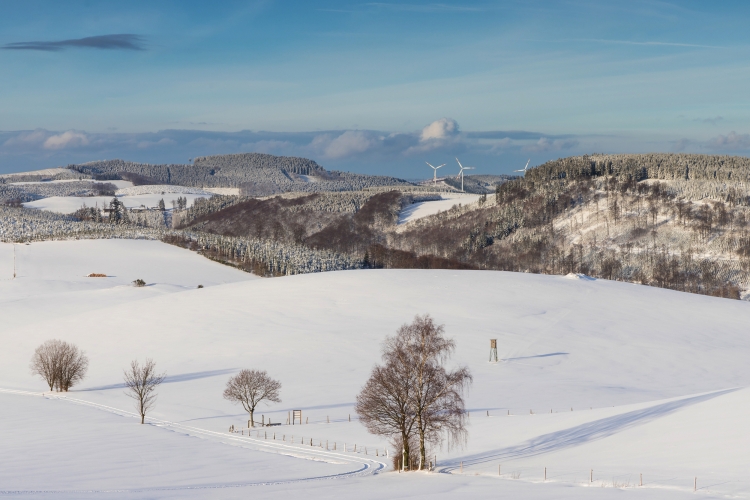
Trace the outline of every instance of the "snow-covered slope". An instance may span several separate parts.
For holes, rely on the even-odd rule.
[[[449,193],[441,193],[442,199],[437,201],[428,201],[415,203],[406,207],[400,212],[399,217],[398,224],[404,224],[443,211],[449,210],[455,205],[461,204],[465,205],[469,204],[476,203],[480,196],[472,194]]]
[[[380,342],[416,314],[430,313],[458,343],[454,362],[469,365],[475,380],[467,401],[471,412],[470,438],[465,448],[435,450],[441,470],[463,476],[448,480],[413,476],[402,490],[393,485],[404,479],[364,478],[341,482],[343,490],[329,484],[314,487],[318,495],[365,495],[374,484],[385,497],[431,490],[438,497],[453,489],[482,498],[496,497],[500,492],[527,498],[579,498],[594,490],[567,487],[588,483],[590,469],[594,469],[595,486],[634,484],[643,472],[645,487],[659,487],[657,498],[691,492],[695,476],[703,492],[749,496],[750,486],[745,470],[750,469],[750,430],[745,418],[750,407],[750,392],[733,388],[749,386],[750,304],[617,282],[573,280],[562,277],[482,271],[350,271],[238,282],[195,290],[196,280],[215,285],[203,273],[240,273],[186,253],[184,261],[170,255],[148,267],[144,260],[166,247],[170,252],[187,252],[155,242],[53,242],[16,247],[28,252],[19,261],[19,279],[0,282],[0,334],[5,348],[0,352],[0,387],[28,391],[44,391],[44,383],[27,372],[32,349],[48,338],[59,338],[79,344],[92,359],[88,378],[69,397],[130,411],[132,402],[123,395],[122,370],[131,359],[151,357],[169,374],[152,417],[203,431],[178,430],[178,434],[198,435],[209,441],[206,462],[185,459],[185,467],[215,470],[214,439],[200,432],[225,433],[229,425],[241,426],[247,415],[220,397],[227,378],[239,368],[265,369],[282,383],[282,403],[261,409],[265,417],[283,423],[289,410],[302,409],[308,425],[272,429],[287,440],[292,435],[343,446],[383,450],[389,443],[367,434],[352,413],[353,400],[379,357]],[[11,405],[22,413],[52,419],[63,402],[1,393],[2,406]],[[121,487],[135,468],[105,480],[114,465],[100,468],[96,480],[80,479],[75,487]],[[120,288],[84,290],[87,272],[122,274]],[[121,429],[102,417],[86,417],[97,409],[81,407],[73,418],[92,418],[93,433]],[[148,485],[193,484],[168,467],[161,481],[143,478]],[[194,440],[171,441],[174,461],[193,452]],[[104,254],[81,245],[110,244],[109,253],[120,258],[92,260],[85,256]],[[490,338],[498,338],[500,363],[488,363]],[[137,277],[162,284],[144,289],[123,286]],[[270,497],[303,489],[275,486],[262,490]],[[9,412],[0,417],[0,430],[20,425]],[[39,439],[29,449],[44,457],[46,441]],[[12,488],[33,489],[34,481],[17,479]],[[544,466],[555,486],[542,486]],[[223,472],[215,473],[217,483],[232,483]],[[609,498],[608,490],[596,488],[596,498]],[[254,481],[264,475],[250,474],[241,480]],[[261,452],[248,450],[250,463]],[[137,245],[153,245],[139,254]],[[474,473],[493,477],[468,479]],[[153,289],[180,293],[153,293]]]
[[[54,196],[22,204],[27,208],[33,208],[67,214],[74,212],[83,206],[91,207],[95,206],[108,207],[112,197],[108,196],[76,197],[62,197]],[[196,198],[203,198],[210,197],[212,194],[192,194],[170,193],[165,193],[129,195],[119,196],[118,199],[128,208],[137,208],[143,206],[147,208],[156,208],[160,200],[163,199],[167,209],[172,209],[172,201],[182,197],[188,199],[188,206],[192,204]]]

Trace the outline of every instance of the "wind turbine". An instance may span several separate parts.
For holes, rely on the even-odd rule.
[[[426,162],[434,171],[434,184],[436,184],[436,175],[437,169],[441,168],[441,167],[446,165],[444,164],[436,167],[430,164],[428,163],[430,162]]]
[[[475,168],[473,167],[463,167],[457,157],[456,159],[460,167],[460,171],[456,178],[461,178],[461,192],[464,192],[464,173],[463,175],[464,170],[470,170]]]
[[[524,172],[524,174],[526,173],[528,166],[530,162],[530,158],[527,162],[526,166],[521,170],[514,170],[514,172]]]

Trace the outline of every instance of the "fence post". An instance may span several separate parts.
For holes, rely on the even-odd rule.
[[[694,480],[694,492],[697,491],[697,477],[695,477]]]
[[[640,479],[639,486],[642,486],[643,482],[642,484],[642,473],[640,473]]]
[[[591,469],[590,472],[590,483],[594,482],[593,481],[593,469]]]
[[[546,481],[547,477],[547,469],[548,468],[544,467],[544,481]]]

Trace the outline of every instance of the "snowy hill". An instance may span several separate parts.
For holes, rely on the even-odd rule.
[[[263,482],[280,482],[346,473],[356,478],[308,485],[314,496],[404,497],[418,492],[445,499],[450,491],[491,499],[503,493],[526,498],[608,498],[620,490],[598,486],[636,486],[641,472],[645,481],[638,498],[681,498],[691,493],[695,476],[703,493],[714,495],[750,496],[747,412],[750,406],[750,384],[749,304],[617,282],[489,271],[373,270],[320,273],[262,280],[155,241],[70,241],[17,245],[19,278],[0,282],[1,334],[5,348],[0,353],[0,439],[14,455],[28,453],[47,471],[43,480],[22,474],[33,462],[0,457],[0,490],[144,489],[142,497],[178,498],[189,493],[171,488],[216,486],[215,495],[230,498],[247,492],[226,486]],[[468,400],[471,418],[469,441],[464,448],[434,450],[443,474],[366,476],[388,461],[371,456],[374,448],[381,454],[390,444],[366,433],[352,412],[353,400],[379,357],[380,343],[402,324],[422,313],[430,313],[458,343],[454,362],[469,366],[475,378]],[[302,409],[309,425],[276,427],[277,441],[226,433],[229,425],[242,426],[247,416],[220,396],[227,378],[239,368],[263,368],[282,382],[282,403],[261,410],[265,417],[283,423],[291,409]],[[95,407],[9,391],[40,393],[46,386],[27,372],[32,349],[50,337],[75,342],[92,358],[88,378],[66,397],[107,407]],[[122,370],[131,359],[152,357],[170,376],[160,390],[152,426],[139,427],[128,415],[133,407],[122,391]],[[254,489],[267,498],[305,491],[299,482]],[[72,440],[80,461],[61,464],[52,449]],[[500,363],[488,363],[490,338],[498,338]],[[138,276],[157,285],[141,289],[125,286]],[[100,281],[83,275],[100,271],[117,276]],[[319,443],[339,444],[337,454],[327,454]],[[589,486],[589,469],[594,469],[595,489],[570,487]],[[296,443],[302,437],[315,440],[314,448]],[[11,254],[3,244],[0,259],[7,260]],[[544,466],[548,468],[548,485],[542,485]]]

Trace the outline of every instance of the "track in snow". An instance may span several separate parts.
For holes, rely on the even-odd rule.
[[[356,464],[358,468],[350,471],[331,475],[305,477],[273,481],[256,481],[223,483],[219,484],[172,486],[136,488],[61,490],[0,490],[0,494],[7,495],[31,494],[96,493],[133,493],[157,491],[204,490],[277,485],[321,480],[340,479],[373,475],[385,470],[388,466],[380,461],[346,453],[293,445],[271,441],[207,430],[174,422],[146,417],[146,423],[158,427],[192,436],[213,439],[224,443],[236,444],[262,452],[273,452],[297,458],[325,460]],[[42,393],[0,388],[1,393],[61,400],[126,417],[141,418],[137,414],[117,408],[53,393]]]

